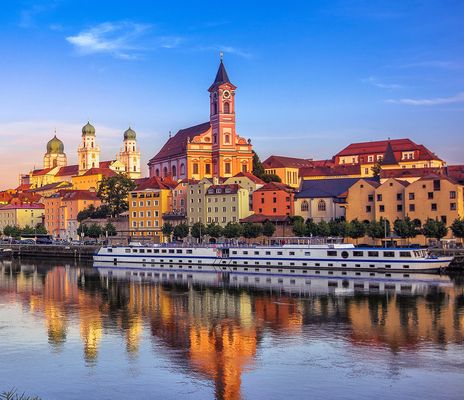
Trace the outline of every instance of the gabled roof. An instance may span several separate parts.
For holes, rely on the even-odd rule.
[[[78,165],[67,165],[69,166],[61,167],[60,169],[56,175],[54,176],[73,176],[78,174]]]
[[[397,161],[390,141],[389,140],[386,149],[386,150],[382,159],[382,165],[398,165],[398,161]]]
[[[380,172],[380,176],[382,179],[395,178],[404,178],[402,179],[420,177],[426,176],[432,174],[440,174],[444,172],[443,168],[438,167],[436,168],[400,168],[381,170]]]
[[[167,158],[183,154],[186,151],[188,139],[192,140],[195,136],[200,135],[206,132],[210,129],[210,122],[206,122],[201,124],[187,128],[179,130],[174,136],[168,139],[168,140],[161,149],[149,162],[149,164]]]
[[[310,167],[304,167],[299,170],[299,177],[322,176],[327,176],[360,175],[361,173],[361,168],[360,164],[343,164],[341,165],[318,166]]]
[[[464,181],[464,165],[452,165],[445,167],[446,173],[446,175],[459,182],[463,183]]]
[[[33,185],[29,184],[21,184],[14,190],[17,192],[28,191],[31,187]]]
[[[219,184],[217,185],[211,185],[206,191],[206,195],[225,194],[236,194],[241,187],[240,185],[236,184]]]
[[[266,159],[263,163],[263,167],[266,169],[273,168],[294,168],[311,167],[314,165],[312,160],[305,159],[292,157],[272,155]]]
[[[458,184],[458,182],[454,179],[448,176],[447,176],[440,174],[429,174],[431,175],[424,176],[420,178],[417,182],[420,181],[439,180],[446,180],[454,184]]]
[[[100,161],[99,163],[99,167],[102,168],[108,168],[116,161],[114,160],[110,160],[106,161]]]
[[[84,176],[98,175],[100,174],[105,177],[113,177],[118,175],[117,173],[112,170],[108,168],[96,167],[94,167],[85,172],[83,175]]]
[[[98,200],[97,193],[93,191],[83,190],[70,190],[68,191],[63,191],[62,194],[62,199],[63,201],[84,200]]]
[[[159,190],[164,189],[170,189],[170,187],[164,184],[160,178],[156,176],[154,176],[150,178],[139,184],[135,190],[134,191],[150,190],[154,190],[159,189]]]
[[[294,189],[289,186],[279,182],[269,182],[262,187],[256,190],[255,192],[268,191],[284,191],[289,193],[293,193]]]
[[[360,180],[360,178],[336,178],[334,179],[323,179],[303,180],[301,187],[300,192],[295,195],[295,198],[331,198],[344,197],[348,189],[354,184]]]
[[[53,168],[46,168],[44,169],[37,169],[31,172],[35,176],[40,176],[48,174]]]
[[[256,184],[260,184],[264,185],[266,183],[253,174],[249,172],[240,172],[234,176],[235,177],[233,178],[238,177],[236,178],[245,177],[249,179]]]

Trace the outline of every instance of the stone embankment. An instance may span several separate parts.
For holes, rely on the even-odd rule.
[[[12,244],[2,244],[0,247],[0,252],[2,252],[6,249],[11,249],[11,252],[14,257],[23,256],[28,257],[51,258],[64,258],[81,260],[91,260],[95,252],[97,252],[100,246],[94,245],[46,245]],[[5,251],[4,256],[8,255]]]

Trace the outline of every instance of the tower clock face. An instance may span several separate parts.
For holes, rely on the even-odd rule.
[[[223,99],[229,99],[231,95],[230,91],[226,90],[223,93]]]

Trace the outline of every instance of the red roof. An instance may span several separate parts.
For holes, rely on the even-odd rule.
[[[60,169],[56,175],[57,176],[73,176],[78,174],[78,165],[67,165],[69,166],[61,167]]]
[[[87,176],[100,174],[104,176],[105,177],[110,177],[117,176],[118,174],[112,170],[108,168],[98,167],[99,168],[95,167],[90,169],[83,174],[83,176]]]
[[[30,204],[22,204],[18,205],[10,204],[5,206],[1,208],[1,210],[5,210],[24,209],[44,209],[44,205],[39,203],[34,203]]]
[[[0,202],[5,202],[9,203],[13,196],[7,192],[5,191],[1,192],[0,193]]]
[[[294,192],[294,189],[282,183],[278,182],[269,182],[262,187],[256,190],[256,192],[265,191],[279,191]]]
[[[31,184],[22,184],[18,186],[15,190],[16,192],[20,192],[29,190],[31,186]]]
[[[192,140],[196,136],[200,135],[206,132],[210,129],[210,122],[206,122],[201,124],[187,128],[179,130],[174,136],[168,139],[168,140],[158,153],[149,161],[149,164],[156,162],[156,161],[172,157],[183,154],[186,151],[188,139]]]
[[[432,174],[441,174],[444,172],[443,168],[396,168],[394,169],[380,170],[380,176],[382,179],[395,178],[404,178],[402,179],[420,177],[426,176]]]
[[[32,173],[34,176],[38,176],[45,175],[51,171],[53,169],[51,168],[48,168],[44,169],[38,169],[33,171]]]
[[[355,175],[359,175],[361,172],[361,168],[359,164],[355,165],[348,164],[346,165],[335,165],[316,167],[306,167],[299,170],[299,177],[324,176],[332,176]]]
[[[111,160],[107,161],[100,161],[99,163],[99,167],[102,168],[108,168],[112,165],[111,164],[115,162],[115,160]]]
[[[460,182],[464,182],[464,165],[451,165],[446,167],[447,175],[448,176]]]
[[[62,199],[63,201],[84,200],[96,200],[98,199],[97,194],[98,193],[86,190],[71,190],[67,191],[63,191],[62,195]]]
[[[143,182],[137,186],[136,191],[146,190],[153,189],[170,189],[170,187],[164,184],[160,178],[156,176],[150,177],[152,178],[147,179]]]
[[[291,168],[295,168],[308,167],[313,165],[312,160],[290,157],[272,155],[266,159],[263,163],[264,169],[275,168],[284,168],[286,167]]]
[[[256,184],[265,184],[265,182],[260,179],[253,174],[249,172],[241,172],[237,174],[233,177],[246,177]]]

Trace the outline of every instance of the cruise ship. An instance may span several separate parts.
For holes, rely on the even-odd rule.
[[[208,245],[173,245],[169,244],[153,245],[143,245],[136,243],[126,246],[103,246],[94,256],[94,262],[109,264],[116,266],[120,264],[141,266],[145,268],[170,269],[187,270],[213,272],[305,275],[310,270],[347,270],[397,272],[411,271],[418,272],[436,272],[446,269],[452,261],[452,257],[438,257],[430,255],[426,249],[416,248],[396,248],[356,247],[352,244],[334,243],[313,244],[296,242],[271,246],[257,245],[230,245],[226,244]]]

